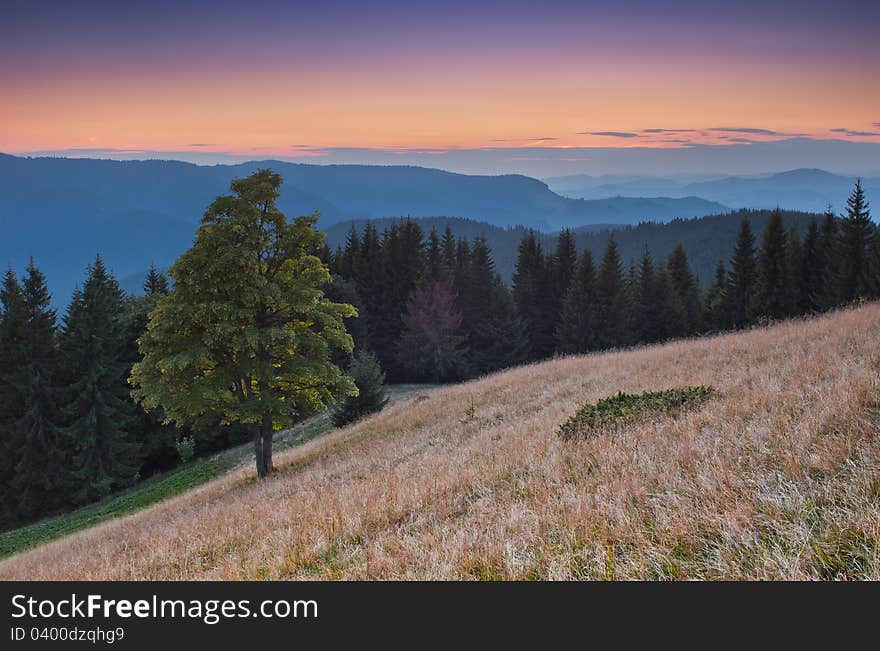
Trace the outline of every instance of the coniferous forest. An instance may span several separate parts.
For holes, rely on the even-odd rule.
[[[451,230],[424,232],[416,220],[391,224],[380,233],[372,223],[351,231],[345,244],[334,251],[315,244],[314,251],[331,273],[323,293],[335,304],[353,304],[359,313],[344,323],[354,342],[354,354],[342,349],[333,353],[333,363],[347,370],[356,359],[358,374],[385,378],[390,382],[454,382],[559,354],[579,354],[742,328],[880,297],[880,237],[861,186],[856,185],[843,216],[829,213],[812,221],[804,235],[786,226],[778,210],[757,234],[747,216],[741,220],[735,245],[704,290],[692,269],[687,251],[680,244],[665,258],[655,257],[647,247],[637,259],[623,260],[613,237],[599,259],[577,248],[571,232],[563,230],[552,250],[545,250],[537,233],[528,231],[519,244],[515,274],[509,287],[498,274],[485,238],[456,238]],[[160,407],[146,411],[132,399],[129,377],[141,358],[139,346],[152,311],[170,294],[170,281],[154,267],[148,275],[142,296],[126,295],[98,255],[62,316],[53,309],[45,278],[33,260],[21,277],[9,269],[3,278],[0,297],[0,483],[9,487],[0,506],[0,530],[88,503],[182,462],[181,447],[193,440],[200,456],[249,439],[247,427],[215,421],[184,428],[167,423]],[[374,409],[385,404],[377,393]]]

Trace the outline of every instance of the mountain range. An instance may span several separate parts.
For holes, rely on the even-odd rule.
[[[22,270],[31,255],[48,276],[51,290],[63,304],[83,275],[84,268],[100,252],[108,265],[120,278],[143,271],[152,263],[165,267],[189,246],[203,211],[217,195],[229,193],[229,183],[262,167],[271,167],[285,178],[278,206],[289,216],[321,212],[320,228],[326,229],[344,220],[439,216],[472,218],[496,226],[520,225],[545,231],[587,225],[636,223],[645,219],[662,220],[725,211],[725,205],[691,197],[582,200],[559,196],[538,180],[520,175],[472,176],[425,168],[403,166],[311,165],[273,161],[257,161],[233,165],[202,166],[175,161],[126,161],[54,158],[26,158],[0,154],[0,262]]]
[[[793,210],[823,212],[829,205],[838,213],[844,209],[845,201],[856,181],[856,177],[834,174],[818,169],[796,169],[774,174],[739,176],[702,176],[692,175],[665,177],[641,176],[598,176],[578,175],[548,178],[546,182],[551,189],[564,196],[593,200],[611,197],[663,196],[677,198],[694,196],[737,208],[773,208],[777,206]],[[870,198],[880,196],[880,177],[862,178],[862,184]]]

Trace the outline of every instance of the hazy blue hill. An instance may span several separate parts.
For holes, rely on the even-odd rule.
[[[290,216],[320,211],[322,229],[345,220],[407,216],[420,217],[442,215],[471,218],[498,226],[523,225],[543,230],[603,223],[636,223],[644,219],[665,219],[717,212],[721,206],[695,199],[668,199],[581,201],[556,195],[541,181],[520,175],[470,176],[425,168],[401,166],[313,165],[263,161],[232,165],[201,166],[173,161],[124,161],[53,158],[23,158],[0,154],[0,264],[22,269],[31,255],[46,273],[57,304],[65,304],[88,263],[100,252],[111,269],[122,279],[138,273],[153,263],[165,267],[189,246],[202,213],[213,198],[228,191],[230,180],[246,176],[259,167],[272,167],[286,179],[278,206]]]
[[[772,208],[778,206],[788,209],[816,212],[823,211],[830,203],[836,212],[841,212],[857,178],[849,176],[834,174],[818,169],[796,169],[774,174],[723,177],[698,180],[686,176],[666,178],[656,177],[594,177],[579,175],[546,179],[550,188],[568,197],[593,199],[616,196],[667,196],[676,198],[695,196],[736,208]],[[863,184],[870,198],[880,196],[880,178],[864,178]]]

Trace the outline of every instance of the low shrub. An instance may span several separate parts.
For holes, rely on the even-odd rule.
[[[575,439],[598,433],[610,427],[627,423],[653,414],[674,415],[684,410],[698,406],[710,398],[714,392],[714,388],[710,386],[694,386],[636,394],[631,394],[620,392],[614,396],[602,399],[594,403],[589,403],[580,408],[577,413],[561,425],[557,435],[564,439]]]

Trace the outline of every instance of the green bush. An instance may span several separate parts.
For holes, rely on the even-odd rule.
[[[584,405],[574,416],[561,425],[557,435],[564,439],[577,439],[602,431],[609,427],[627,423],[652,414],[674,415],[686,409],[696,407],[710,398],[714,392],[713,386],[693,386],[654,392],[645,392],[638,394],[629,394],[621,392],[614,396]]]
[[[358,395],[347,397],[336,405],[331,416],[332,421],[335,426],[340,427],[355,421],[367,415],[380,411],[388,403],[388,397],[384,386],[385,376],[377,359],[372,353],[360,353],[355,356],[348,372],[358,389]]]
[[[175,443],[175,448],[182,463],[186,463],[194,457],[195,453],[195,442],[193,436],[186,436],[178,439]]]

